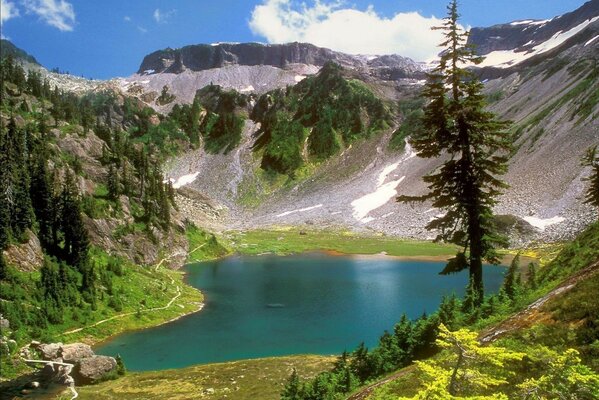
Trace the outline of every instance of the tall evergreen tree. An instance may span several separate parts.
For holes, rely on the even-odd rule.
[[[67,262],[71,265],[77,268],[83,273],[87,266],[89,243],[88,235],[83,222],[80,207],[80,202],[76,187],[71,173],[67,170],[61,198],[61,227],[64,234],[64,255]]]
[[[55,218],[54,200],[51,188],[49,182],[49,176],[46,167],[46,161],[44,156],[38,155],[33,162],[31,180],[30,193],[39,231],[38,235],[41,245],[47,250],[51,249],[55,244],[53,241],[52,228]]]
[[[448,14],[441,27],[433,28],[443,30],[445,39],[440,45],[445,49],[441,54],[439,64],[428,76],[423,95],[428,100],[423,118],[423,129],[412,137],[412,145],[421,158],[433,158],[447,153],[450,157],[439,169],[423,178],[429,186],[429,192],[422,196],[399,196],[397,201],[406,202],[431,200],[434,207],[445,210],[444,216],[435,219],[427,225],[427,229],[439,231],[437,239],[459,245],[463,248],[446,266],[441,274],[449,274],[469,268],[471,287],[478,306],[482,301],[484,291],[483,287],[482,264],[484,259],[495,264],[498,260],[494,248],[496,244],[504,242],[495,232],[492,220],[492,210],[497,197],[507,185],[496,177],[505,174],[507,167],[507,152],[510,147],[509,137],[505,132],[509,123],[499,121],[495,115],[485,110],[485,102],[482,93],[483,86],[467,65],[478,64],[481,60],[470,46],[466,45],[467,35],[458,25],[457,0],[452,0],[448,7]]]
[[[591,175],[587,178],[584,179],[590,182],[590,185],[586,193],[585,203],[590,204],[598,208],[599,208],[599,157],[598,146],[593,146],[587,150],[587,152],[582,160],[582,165],[587,166],[591,168]]]

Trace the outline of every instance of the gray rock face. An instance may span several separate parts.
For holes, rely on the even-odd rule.
[[[345,67],[357,69],[366,69],[379,78],[389,80],[404,78],[420,78],[424,76],[423,68],[411,59],[395,55],[368,58],[361,56],[354,56],[315,46],[311,44],[294,42],[286,44],[267,45],[256,43],[247,43],[233,44],[225,43],[213,45],[201,44],[188,46],[178,49],[167,49],[154,52],[145,57],[138,71],[139,75],[148,74],[165,73],[180,74],[186,70],[193,71],[202,71],[234,65],[251,66],[270,66],[283,69],[296,64],[312,65],[320,67],[329,62],[335,62]]]
[[[18,265],[21,270],[28,271],[34,271],[41,267],[43,260],[43,252],[39,241],[36,235],[32,231],[27,231],[27,241],[23,243],[9,245],[7,249],[4,252],[4,257],[9,264]]]
[[[76,367],[73,373],[75,381],[80,384],[90,384],[99,381],[107,374],[117,369],[117,365],[116,360],[112,357],[99,355],[95,355],[91,357],[82,359]]]

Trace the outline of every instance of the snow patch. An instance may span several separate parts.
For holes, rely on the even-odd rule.
[[[304,212],[309,211],[315,209],[321,208],[323,205],[324,204],[320,204],[318,205],[317,205],[300,209],[293,210],[281,213],[281,214],[276,215],[277,218],[283,217],[289,215],[300,212]]]
[[[523,217],[524,220],[535,227],[542,231],[544,231],[548,226],[560,223],[566,220],[564,217],[557,216],[550,218],[545,219],[537,217],[532,216]]]
[[[170,180],[173,184],[172,183],[173,188],[177,189],[189,184],[195,181],[199,175],[200,173],[199,171],[192,174],[184,175],[175,180],[171,178]]]
[[[372,211],[386,204],[390,200],[397,195],[397,186],[406,178],[404,176],[397,180],[391,181],[379,187],[373,192],[354,200],[351,204],[354,210],[353,217],[357,220],[365,222],[367,215]]]
[[[527,25],[533,22],[535,20],[522,20],[520,21],[515,21],[510,23],[510,25],[514,26],[517,25]]]
[[[595,36],[586,42],[584,46],[585,46],[585,47],[593,42],[598,38],[599,38],[599,35]]]
[[[302,75],[296,75],[294,78],[295,82],[300,82],[306,78],[306,76]]]
[[[149,70],[145,70],[144,73],[147,74],[151,74],[155,73],[155,70],[153,69],[147,69]]]
[[[599,19],[599,15],[585,21],[573,28],[565,32],[559,31],[554,34],[551,38],[539,44],[528,51],[524,52],[517,52],[513,50],[506,50],[494,51],[487,54],[485,59],[477,66],[482,67],[487,67],[491,66],[499,68],[507,68],[519,63],[533,56],[544,53],[560,45],[584,29],[589,25]]]
[[[384,183],[390,174],[398,168],[400,164],[412,158],[416,157],[417,154],[406,138],[405,142],[406,146],[404,155],[400,160],[383,168],[378,176],[376,190],[351,202],[353,209],[353,217],[357,220],[366,223],[374,219],[367,216],[370,212],[382,206],[397,195],[397,187],[407,176],[403,176],[399,179]]]
[[[250,85],[245,88],[240,89],[239,91],[242,92],[250,92],[255,90],[255,88],[251,85]]]

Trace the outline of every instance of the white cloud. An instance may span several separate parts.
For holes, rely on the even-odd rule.
[[[124,16],[124,21],[129,22],[131,21],[131,17],[127,16]]]
[[[283,43],[295,41],[308,42],[323,47],[352,54],[398,54],[422,61],[434,59],[439,51],[437,46],[442,40],[442,34],[438,31],[431,31],[431,27],[440,25],[441,20],[434,17],[424,17],[416,12],[398,13],[390,18],[378,15],[372,5],[364,10],[344,6],[341,1],[324,2],[316,0],[310,6],[303,3],[299,6],[290,0],[263,0],[262,4],[255,7],[252,13],[249,25],[254,34],[264,37],[270,43]]]
[[[62,31],[72,31],[76,22],[76,16],[72,4],[64,0],[23,0],[23,5],[28,13],[33,13],[37,15],[48,24]]]
[[[3,23],[8,20],[19,16],[19,12],[14,3],[10,2],[11,1],[0,0],[0,23]]]
[[[164,12],[157,8],[153,13],[153,17],[157,23],[167,23],[170,18],[177,13],[175,9],[165,12]]]
[[[147,33],[148,31],[147,29],[141,26],[137,26],[138,31],[142,33],[143,34]]]

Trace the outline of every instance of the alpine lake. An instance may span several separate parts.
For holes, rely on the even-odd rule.
[[[96,348],[96,353],[115,356],[119,353],[130,371],[141,371],[180,368],[192,365],[264,357],[298,354],[315,354],[330,355],[352,350],[363,341],[369,347],[375,346],[379,338],[385,330],[391,331],[404,313],[412,319],[436,310],[444,295],[463,296],[468,279],[468,271],[446,276],[438,275],[446,263],[439,261],[418,261],[379,256],[341,256],[322,253],[309,253],[287,256],[235,256],[212,261],[186,265],[187,282],[202,291],[205,297],[205,306],[201,311],[161,326],[120,335]],[[497,292],[503,279],[504,267],[484,266],[485,290],[489,293]]]

